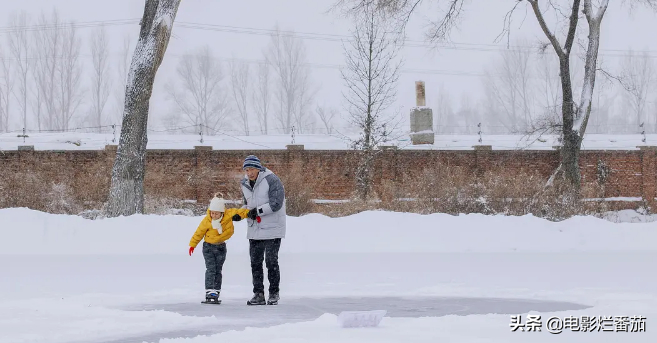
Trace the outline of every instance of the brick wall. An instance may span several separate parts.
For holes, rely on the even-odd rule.
[[[145,189],[148,196],[195,200],[205,203],[214,192],[221,192],[233,199],[240,199],[237,181],[242,177],[241,165],[245,155],[254,154],[268,167],[284,179],[294,176],[313,186],[313,197],[319,199],[346,199],[353,194],[354,187],[353,178],[359,152],[349,151],[283,150],[243,151],[214,151],[207,147],[197,147],[193,150],[149,150],[147,154]],[[60,183],[68,185],[73,196],[87,204],[96,204],[105,200],[109,186],[112,163],[117,146],[109,146],[103,151],[6,151],[0,155],[0,179],[5,180],[3,194],[6,199],[10,191],[18,195],[47,190],[51,183]],[[398,184],[406,175],[419,175],[425,170],[439,167],[457,168],[477,175],[491,173],[508,176],[531,172],[547,180],[559,162],[559,151],[507,151],[489,150],[486,146],[464,151],[408,150],[384,150],[379,153],[374,163],[374,181],[376,190],[386,183]],[[581,151],[581,162],[585,197],[637,197],[645,199],[653,207],[657,193],[657,149],[653,146],[634,151]],[[22,206],[18,200],[0,200],[0,207]],[[608,168],[609,174],[605,181],[600,179],[600,162]],[[601,184],[605,187],[592,187]]]

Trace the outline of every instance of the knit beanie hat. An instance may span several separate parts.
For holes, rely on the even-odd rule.
[[[260,171],[264,171],[265,169],[262,165],[260,161],[257,157],[253,155],[248,155],[244,161],[243,165],[243,169],[245,169],[249,167],[259,169]]]
[[[209,207],[209,210],[212,211],[225,212],[225,200],[216,196],[211,200]]]

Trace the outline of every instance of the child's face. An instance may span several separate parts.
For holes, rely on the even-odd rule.
[[[214,211],[210,211],[211,218],[214,220],[220,219],[223,213],[224,212]]]

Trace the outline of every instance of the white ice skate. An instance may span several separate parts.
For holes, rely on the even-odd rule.
[[[208,289],[207,291],[206,289],[206,300],[201,303],[208,304],[219,304],[222,302],[219,298],[220,291],[212,289]]]

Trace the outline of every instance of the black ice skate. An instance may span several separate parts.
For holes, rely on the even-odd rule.
[[[264,296],[264,293],[255,293],[253,297],[249,300],[247,301],[247,305],[265,305],[266,303]]]

